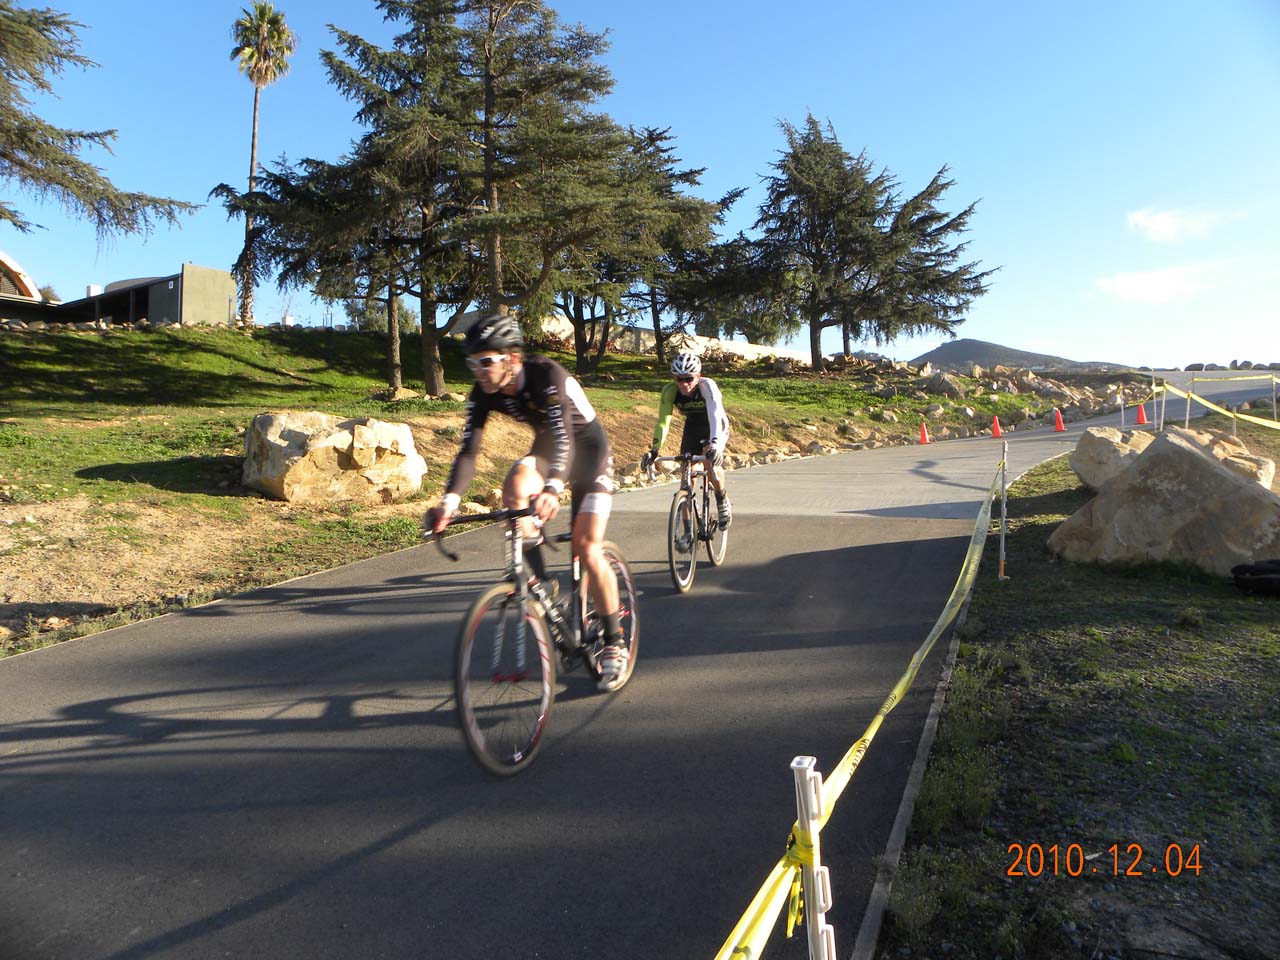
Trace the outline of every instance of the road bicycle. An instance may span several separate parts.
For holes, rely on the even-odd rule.
[[[690,589],[696,572],[698,543],[704,543],[709,562],[714,566],[722,565],[727,551],[727,530],[719,522],[708,477],[709,464],[705,455],[682,453],[676,456],[659,456],[648,461],[645,469],[651,480],[656,476],[656,464],[663,462],[679,463],[681,467],[680,485],[673,497],[668,524],[668,552],[670,572],[674,586],[682,594]]]
[[[524,537],[518,519],[534,515],[531,507],[453,518],[449,525],[495,521],[506,522],[506,569],[504,578],[478,596],[463,619],[457,641],[455,665],[455,697],[459,723],[471,755],[489,772],[502,777],[518,773],[530,764],[540,748],[555,697],[557,666],[566,673],[583,666],[595,682],[600,679],[599,657],[604,646],[603,622],[586,591],[578,556],[571,558],[572,586],[568,599],[556,599],[552,588],[524,569]],[[621,638],[629,653],[625,672],[613,693],[632,677],[638,653],[639,629],[636,592],[627,562],[617,545],[605,540],[601,548],[618,581]],[[548,546],[571,541],[570,533],[546,538]],[[439,550],[455,562],[460,558],[435,537]]]

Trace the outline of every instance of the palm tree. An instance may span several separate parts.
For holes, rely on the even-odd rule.
[[[242,9],[242,16],[234,22],[231,33],[235,45],[230,58],[238,61],[240,71],[247,75],[254,86],[253,117],[248,191],[252,194],[255,184],[259,107],[261,90],[289,72],[288,57],[295,51],[296,37],[286,24],[283,11],[276,11],[271,2],[254,2],[252,9]],[[241,319],[246,322],[252,320],[255,275],[252,251],[249,247],[253,225],[252,217],[246,216],[246,244],[244,264],[240,279]]]

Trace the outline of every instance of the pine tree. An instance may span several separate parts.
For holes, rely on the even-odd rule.
[[[655,338],[655,350],[659,363],[666,363],[666,337],[687,322],[681,310],[682,296],[687,299],[692,296],[691,278],[698,269],[714,261],[715,226],[723,222],[723,216],[744,191],[734,190],[713,204],[690,196],[683,191],[699,186],[705,168],[681,169],[670,128],[646,128],[632,134],[637,138],[636,153],[650,182],[650,189],[669,207],[671,215],[651,230],[658,248],[653,256],[637,266],[639,275],[629,299],[637,309],[648,312]],[[662,317],[675,313],[675,319],[664,326]]]
[[[606,180],[598,185],[602,193],[614,196],[613,202],[599,212],[596,234],[567,252],[557,278],[563,310],[573,323],[578,373],[593,373],[604,355],[613,327],[627,314],[649,309],[657,295],[655,285],[670,268],[669,245],[682,241],[698,243],[713,236],[710,224],[719,216],[716,205],[682,194],[676,187],[683,183],[695,183],[701,171],[675,172],[668,130],[621,131],[607,143],[617,151],[610,157],[602,151],[601,158],[608,161]]]
[[[94,223],[100,243],[113,233],[149,234],[157,220],[176,225],[179,215],[196,210],[195,205],[172,199],[119,190],[97,167],[78,156],[86,147],[97,146],[110,151],[116,130],[82,131],[57,128],[32,113],[30,95],[53,92],[53,80],[69,66],[90,68],[98,65],[79,53],[78,29],[85,26],[52,9],[22,9],[9,0],[0,0],[0,180],[40,199],[53,198],[72,213]],[[37,227],[7,201],[0,200],[0,220],[26,233]]]
[[[464,192],[464,179],[479,169],[479,155],[471,135],[480,101],[479,86],[464,75],[461,66],[462,30],[458,20],[463,5],[455,0],[381,0],[377,5],[386,19],[402,28],[386,50],[348,31],[333,28],[340,51],[321,54],[333,84],[357,106],[356,119],[367,128],[351,159],[369,171],[380,209],[394,209],[401,229],[393,244],[403,292],[418,298],[421,323],[421,365],[426,394],[439,396],[445,389],[439,345],[479,293],[482,264],[476,252],[465,243],[455,225],[467,212],[471,199]],[[449,312],[442,324],[437,318],[442,307]]]
[[[977,264],[959,262],[966,243],[952,245],[957,235],[966,232],[975,204],[952,216],[935,205],[953,182],[945,179],[945,166],[922,192],[901,202],[896,179],[886,170],[876,173],[866,154],[850,155],[840,144],[829,123],[825,129],[810,115],[803,129],[784,122],[780,125],[788,144],[766,181],[767,193],[758,221],[762,264],[785,289],[808,326],[814,369],[822,369],[821,333],[830,326],[841,327],[848,351],[850,340],[872,337],[878,344],[926,329],[951,333],[972,300],[986,292],[991,271],[978,271]]]
[[[481,243],[485,251],[486,278],[483,299],[491,308],[506,309],[524,305],[535,315],[550,302],[543,290],[557,288],[554,278],[565,267],[564,258],[596,237],[628,200],[608,162],[615,155],[619,129],[609,118],[590,110],[613,85],[609,70],[596,59],[608,48],[603,34],[561,25],[555,12],[539,0],[465,0],[462,75],[478,85],[481,98],[476,118],[480,168],[469,182],[480,203],[463,224],[468,235]]]

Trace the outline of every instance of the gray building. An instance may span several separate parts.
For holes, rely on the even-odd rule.
[[[104,289],[91,288],[84,298],[59,303],[45,302],[0,290],[0,318],[10,317],[27,321],[38,319],[53,323],[70,323],[101,320],[118,324],[135,324],[142,320],[156,323],[210,325],[220,322],[231,324],[235,321],[235,282],[230,272],[184,263],[179,273],[167,276],[131,279],[108,284]]]
[[[144,319],[152,323],[183,323],[201,325],[234,322],[235,281],[229,272],[186,263],[177,275],[133,279],[112,283],[82,299],[61,304],[60,309],[83,314],[90,320],[105,320],[112,323],[135,323]]]

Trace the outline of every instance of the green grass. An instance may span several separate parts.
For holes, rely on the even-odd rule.
[[[133,333],[20,335],[0,336],[0,378],[11,385],[0,398],[0,480],[6,500],[30,504],[83,493],[107,504],[162,490],[202,509],[236,515],[243,430],[253,415],[269,410],[315,409],[341,416],[371,416],[401,419],[460,412],[461,404],[422,399],[388,403],[373,397],[382,387],[383,339],[376,335],[307,330],[267,330],[250,337],[233,331],[196,328]],[[868,395],[855,384],[832,378],[776,378],[749,367],[741,373],[717,372],[741,435],[758,434],[761,441],[783,436],[793,420],[825,422],[830,436],[839,422],[890,406],[913,418],[926,402],[902,397],[889,402]],[[593,404],[603,411],[628,411],[640,403],[654,404],[666,377],[654,358],[609,354],[589,388]],[[442,348],[448,381],[457,392],[470,387],[457,345],[449,340]],[[972,400],[984,420],[992,409],[1006,414],[1026,401],[1005,395]],[[411,384],[420,347],[417,336],[404,337],[405,381]],[[447,428],[438,431],[440,458],[452,456],[458,433]],[[550,354],[571,367],[573,356],[551,350]],[[434,492],[439,470],[428,477],[427,492]],[[478,485],[493,485],[497,475],[478,477]]]
[[[1158,565],[1119,569],[1057,562],[1043,547],[1050,531],[1089,499],[1062,457],[1033,470],[1014,486],[1009,504],[1008,583],[995,581],[997,539],[991,538],[961,637],[954,676],[913,824],[880,956],[905,948],[933,957],[945,941],[954,945],[951,957],[1078,957],[1081,943],[1110,955],[1125,955],[1125,925],[1133,915],[1152,923],[1171,914],[1206,932],[1229,930],[1227,942],[1243,943],[1280,921],[1280,871],[1275,826],[1280,820],[1280,603],[1240,594],[1230,582],[1189,569]],[[1080,845],[1107,858],[1102,876],[1006,877],[1012,842]],[[1170,843],[1202,845],[1201,876],[1110,878],[1109,845],[1143,843],[1149,868]],[[956,888],[931,908],[920,892]],[[1278,434],[1246,441],[1259,448],[1280,444]],[[1122,903],[1110,912],[1095,907],[1099,897]]]
[[[339,416],[371,416],[417,423],[419,450],[431,465],[420,498],[436,496],[459,439],[462,403],[420,399],[389,403],[377,397],[384,388],[384,340],[382,335],[282,329],[258,330],[251,337],[237,331],[197,328],[131,332],[11,334],[0,339],[0,503],[33,508],[70,498],[87,498],[92,543],[144,544],[131,508],[173,512],[175,525],[185,516],[205,516],[252,525],[259,516],[288,521],[280,542],[242,551],[207,577],[211,596],[281,579],[410,544],[416,534],[401,523],[386,529],[377,509],[348,508],[337,515],[309,516],[306,508],[290,513],[240,486],[244,431],[253,416],[266,411],[316,410]],[[779,377],[765,364],[745,364],[730,370],[710,363],[707,371],[720,382],[731,412],[737,451],[792,445],[800,450],[815,440],[838,446],[850,424],[876,428],[912,441],[924,407],[938,399],[901,396],[886,400],[868,394],[862,374]],[[596,376],[584,378],[592,403],[612,423],[611,436],[619,466],[636,459],[648,440],[666,370],[654,357],[607,354]],[[967,422],[954,404],[939,423],[985,425],[994,411],[1006,416],[1035,398],[985,395],[965,402],[979,412]],[[449,389],[465,393],[471,385],[457,342],[447,341],[441,347]],[[7,556],[60,546],[32,529],[13,529]],[[493,459],[477,473],[472,495],[500,484],[508,450],[489,449]],[[402,339],[404,383],[417,387],[420,339],[415,334]],[[877,422],[875,411],[896,409],[903,421],[895,426]],[[573,355],[552,349],[544,351],[572,369]]]

